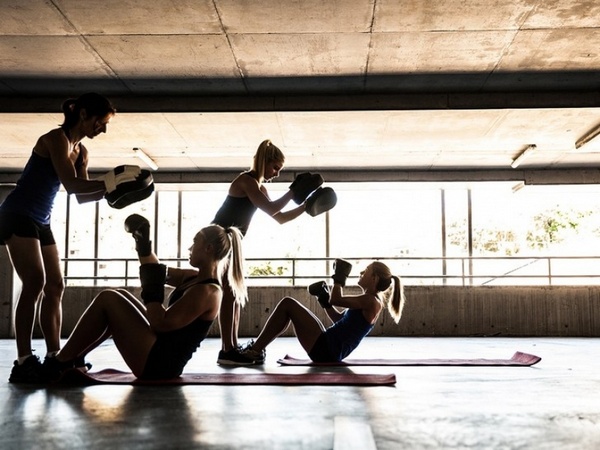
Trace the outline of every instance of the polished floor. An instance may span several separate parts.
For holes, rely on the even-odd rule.
[[[541,356],[543,361],[532,367],[357,367],[352,370],[363,373],[396,373],[398,383],[393,387],[309,386],[191,386],[137,387],[116,385],[104,386],[36,388],[0,382],[0,402],[1,414],[0,449],[182,449],[186,448],[245,449],[499,449],[600,449],[600,339],[530,338],[366,338],[351,357],[410,358],[509,358],[517,350]],[[302,350],[294,338],[280,338],[268,350],[265,368],[222,369],[215,362],[220,341],[210,338],[196,354],[186,372],[219,372],[225,370],[253,373],[257,370],[295,373],[310,369],[277,366],[276,360],[287,353],[303,358]],[[88,356],[96,371],[108,367],[126,369],[112,342],[108,342]],[[3,339],[0,343],[0,378],[7,380],[14,357],[14,341]],[[36,340],[36,348],[43,353],[43,344]]]

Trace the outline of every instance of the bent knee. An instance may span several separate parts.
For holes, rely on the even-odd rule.
[[[124,300],[125,298],[118,290],[106,289],[97,294],[93,301],[95,303],[112,303],[116,301]]]
[[[288,308],[297,306],[299,303],[297,300],[291,297],[285,297],[280,300],[278,307],[282,307]]]

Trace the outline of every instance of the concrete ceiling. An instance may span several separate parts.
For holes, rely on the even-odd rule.
[[[109,96],[119,109],[106,134],[88,142],[92,168],[100,170],[135,161],[132,148],[140,147],[158,163],[161,171],[236,170],[248,167],[258,143],[268,137],[285,151],[287,168],[331,170],[387,170],[433,172],[514,171],[510,162],[531,144],[537,148],[518,168],[551,171],[595,170],[600,167],[600,137],[578,150],[574,143],[600,124],[600,4],[595,0],[329,0],[176,0],[105,0],[97,2],[77,0],[0,0],[0,172],[20,172],[37,137],[62,121],[60,105],[65,98],[94,90]]]

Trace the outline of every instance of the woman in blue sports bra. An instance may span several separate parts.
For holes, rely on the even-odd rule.
[[[68,99],[63,103],[64,123],[38,138],[28,161],[15,187],[0,206],[0,245],[6,245],[13,266],[22,283],[22,289],[15,310],[14,325],[17,349],[17,356],[8,381],[21,383],[40,382],[42,375],[42,365],[38,357],[33,354],[31,339],[37,303],[41,301],[40,314],[40,326],[45,340],[47,356],[51,356],[60,349],[61,303],[64,286],[58,249],[50,227],[52,207],[61,183],[69,194],[75,194],[80,203],[101,200],[107,191],[105,181],[88,179],[88,151],[81,141],[85,138],[92,139],[107,131],[107,125],[116,112],[108,99],[99,94],[87,93],[76,99]]]
[[[344,295],[343,288],[353,266],[345,260],[337,259],[334,264],[333,286],[331,290],[324,281],[309,286],[309,292],[316,297],[333,323],[328,328],[307,308],[298,301],[290,297],[283,298],[273,310],[256,341],[250,341],[243,351],[244,355],[253,360],[255,364],[263,364],[265,359],[265,348],[292,324],[300,343],[314,362],[339,362],[349,355],[371,331],[382,309],[386,306],[393,320],[398,323],[402,314],[405,301],[402,283],[399,277],[392,275],[387,265],[378,261],[370,263],[360,274],[358,285],[363,291],[358,295]],[[336,307],[345,309],[340,311]]]
[[[223,292],[220,281],[223,277],[239,295],[245,295],[246,291],[242,269],[241,234],[236,228],[224,228],[218,225],[212,225],[202,228],[196,235],[190,248],[189,263],[195,269],[186,269],[164,266],[151,249],[149,222],[144,218],[134,213],[126,222],[126,229],[134,235],[140,263],[141,301],[126,290],[106,290],[97,295],[80,319],[67,342],[54,358],[50,358],[47,367],[47,381],[54,381],[66,370],[74,367],[76,359],[81,359],[92,349],[111,336],[117,348],[134,375],[143,379],[168,379],[180,376],[189,360],[205,338],[219,311]],[[163,306],[165,285],[176,287],[167,301],[168,307]],[[227,275],[221,273],[227,267]]]

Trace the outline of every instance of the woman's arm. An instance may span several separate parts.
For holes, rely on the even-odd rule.
[[[48,154],[51,159],[54,168],[61,183],[69,194],[81,194],[90,199],[97,196],[101,199],[105,192],[105,186],[103,181],[87,180],[87,151],[84,146],[80,145],[80,151],[84,152],[82,157],[84,161],[86,178],[78,178],[78,174],[73,163],[69,157],[69,143],[62,131],[56,130],[45,135],[39,139],[34,150],[38,150],[42,156]]]
[[[338,321],[343,317],[343,313],[339,311],[334,305],[324,309],[327,315],[331,320],[334,323]]]
[[[168,332],[183,328],[199,318],[207,320],[214,320],[218,313],[222,296],[222,292],[221,288],[214,285],[202,284],[204,285],[195,285],[188,289],[178,301],[166,309],[162,304],[157,302],[149,303],[146,307],[146,315],[152,329],[157,332]]]
[[[82,155],[82,164],[76,170],[78,179],[89,180],[88,167],[88,152],[86,148],[80,143],[80,151]],[[105,192],[101,190],[90,194],[77,193],[76,196],[78,203],[82,204],[84,203],[97,201],[103,199]]]
[[[272,201],[269,196],[267,189],[259,184],[254,178],[242,175],[238,177],[233,183],[231,191],[247,196],[254,205],[269,215],[273,217],[279,213],[293,198],[293,192],[290,190],[277,200]],[[296,217],[304,211],[303,205],[301,210]]]
[[[335,306],[351,309],[358,309],[362,310],[366,320],[372,323],[378,315],[381,310],[381,304],[374,295],[364,293],[359,295],[343,296],[343,290],[340,284],[335,283],[331,291],[330,303]]]
[[[304,203],[299,206],[293,209],[283,212],[279,212],[272,216],[279,224],[283,224],[295,219],[301,215],[305,212],[305,205]]]

